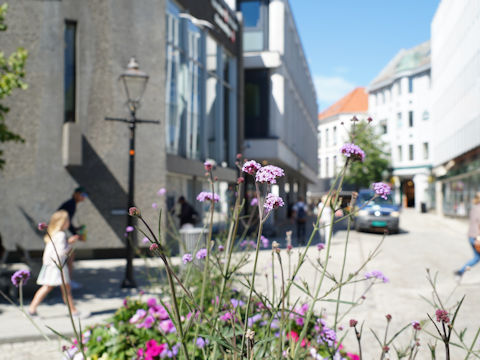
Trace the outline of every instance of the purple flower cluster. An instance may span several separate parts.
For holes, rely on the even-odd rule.
[[[192,254],[186,253],[188,254],[184,254],[182,258],[183,264],[186,264],[192,261],[193,259],[193,258]]]
[[[444,310],[440,309],[437,309],[435,315],[436,313],[436,318],[437,322],[449,323],[450,321],[448,314],[448,312]]]
[[[269,239],[262,235],[261,237],[262,247],[266,249],[267,248],[269,248]]]
[[[360,161],[364,161],[365,155],[364,151],[358,146],[352,143],[347,143],[342,146],[340,150],[343,155],[344,155],[348,158],[352,159],[352,161],[358,160]]]
[[[254,199],[253,197],[250,203],[250,206],[254,207],[258,205],[258,200],[255,196]]]
[[[372,184],[373,189],[377,195],[378,195],[384,199],[386,200],[388,196],[391,192],[391,187],[387,184],[382,182],[378,182]]]
[[[276,179],[285,175],[284,170],[276,166],[271,165],[267,165],[267,166],[262,167],[257,171],[256,176],[256,181],[260,183],[276,184]]]
[[[267,194],[264,205],[265,210],[268,212],[276,208],[284,206],[284,202],[282,198],[271,193]]]
[[[252,240],[244,240],[240,243],[240,247],[242,248],[249,247],[255,249],[256,247],[256,242]]]
[[[212,194],[212,192],[200,192],[197,196],[197,198],[196,199],[201,202],[209,201],[218,202],[220,199],[219,195],[215,193]]]
[[[207,254],[207,249],[205,248],[203,248],[199,250],[198,251],[196,254],[196,258],[200,260],[201,259],[202,259],[206,258]]]
[[[254,175],[261,167],[261,165],[255,161],[254,160],[250,160],[250,161],[245,162],[242,168],[242,171],[247,173],[251,175]]]
[[[366,279],[374,278],[382,280],[385,284],[386,283],[390,280],[380,271],[378,270],[375,270],[368,272],[364,275]]]
[[[26,270],[17,270],[11,277],[11,283],[17,287],[22,283],[23,285],[27,283],[27,282],[30,277],[30,271]]]

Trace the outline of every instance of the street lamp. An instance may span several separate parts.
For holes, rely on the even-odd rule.
[[[134,186],[135,164],[135,134],[136,124],[141,123],[154,123],[158,125],[159,121],[149,120],[141,120],[136,118],[136,112],[140,105],[140,102],[145,91],[149,76],[144,72],[140,70],[137,62],[133,56],[127,66],[127,70],[119,76],[124,86],[130,117],[127,119],[106,117],[105,120],[118,121],[128,123],[130,131],[129,162],[128,181],[127,220],[127,226],[134,226],[135,222],[135,218],[128,215],[128,209],[134,205]],[[122,283],[122,288],[134,288],[137,286],[133,275],[133,260],[134,252],[133,245],[136,244],[136,232],[132,231],[126,241],[126,268],[125,277]]]

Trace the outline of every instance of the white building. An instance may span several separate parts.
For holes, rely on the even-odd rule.
[[[344,163],[344,157],[340,156],[340,147],[347,142],[349,136],[348,133],[351,122],[350,120],[355,116],[360,120],[364,120],[367,116],[368,104],[368,96],[364,87],[358,87],[349,93],[341,99],[319,114],[318,137],[318,163],[319,191],[322,193],[328,191],[339,170]]]
[[[428,207],[432,206],[430,178],[432,163],[432,138],[433,123],[430,114],[430,44],[428,41],[408,50],[402,49],[368,86],[369,100],[369,113],[379,125],[384,135],[384,141],[389,145],[393,169],[393,177],[396,190],[396,201],[401,201],[403,206],[414,207],[420,211],[422,202]]]
[[[294,203],[298,195],[306,196],[307,183],[317,182],[317,106],[315,90],[310,72],[288,0],[237,0],[237,9],[242,12],[244,24],[243,41],[245,77],[245,142],[244,153],[247,158],[259,161],[267,161],[285,168],[287,177],[281,181],[277,190],[290,206]],[[286,209],[282,209],[278,216],[284,217]]]
[[[446,215],[467,216],[474,192],[480,191],[480,1],[442,0],[435,14],[431,25],[432,69],[432,116],[435,120],[434,137],[434,159],[435,173],[438,179],[436,189],[437,200],[436,205],[438,211]]]

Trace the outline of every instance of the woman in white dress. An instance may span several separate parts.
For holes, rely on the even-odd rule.
[[[53,214],[47,229],[48,234],[44,235],[45,247],[42,260],[43,264],[37,279],[37,284],[42,285],[38,291],[36,292],[28,310],[30,315],[36,315],[37,307],[56,286],[60,286],[65,303],[69,304],[71,312],[75,317],[80,315],[74,304],[71,292],[70,279],[68,268],[66,264],[72,244],[76,242],[79,236],[75,235],[67,238],[65,231],[70,226],[68,214],[65,210],[59,210]],[[62,286],[62,271],[65,283],[65,287]],[[56,265],[60,262],[62,270]]]

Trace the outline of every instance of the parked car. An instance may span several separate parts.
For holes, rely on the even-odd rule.
[[[380,197],[377,197],[373,200],[369,200],[374,197],[374,192],[371,190],[360,190],[358,196],[356,203],[356,212],[354,226],[356,231],[368,230],[372,231],[386,229],[390,233],[398,233],[399,227],[400,206],[393,203],[392,196],[391,194],[386,200]]]

